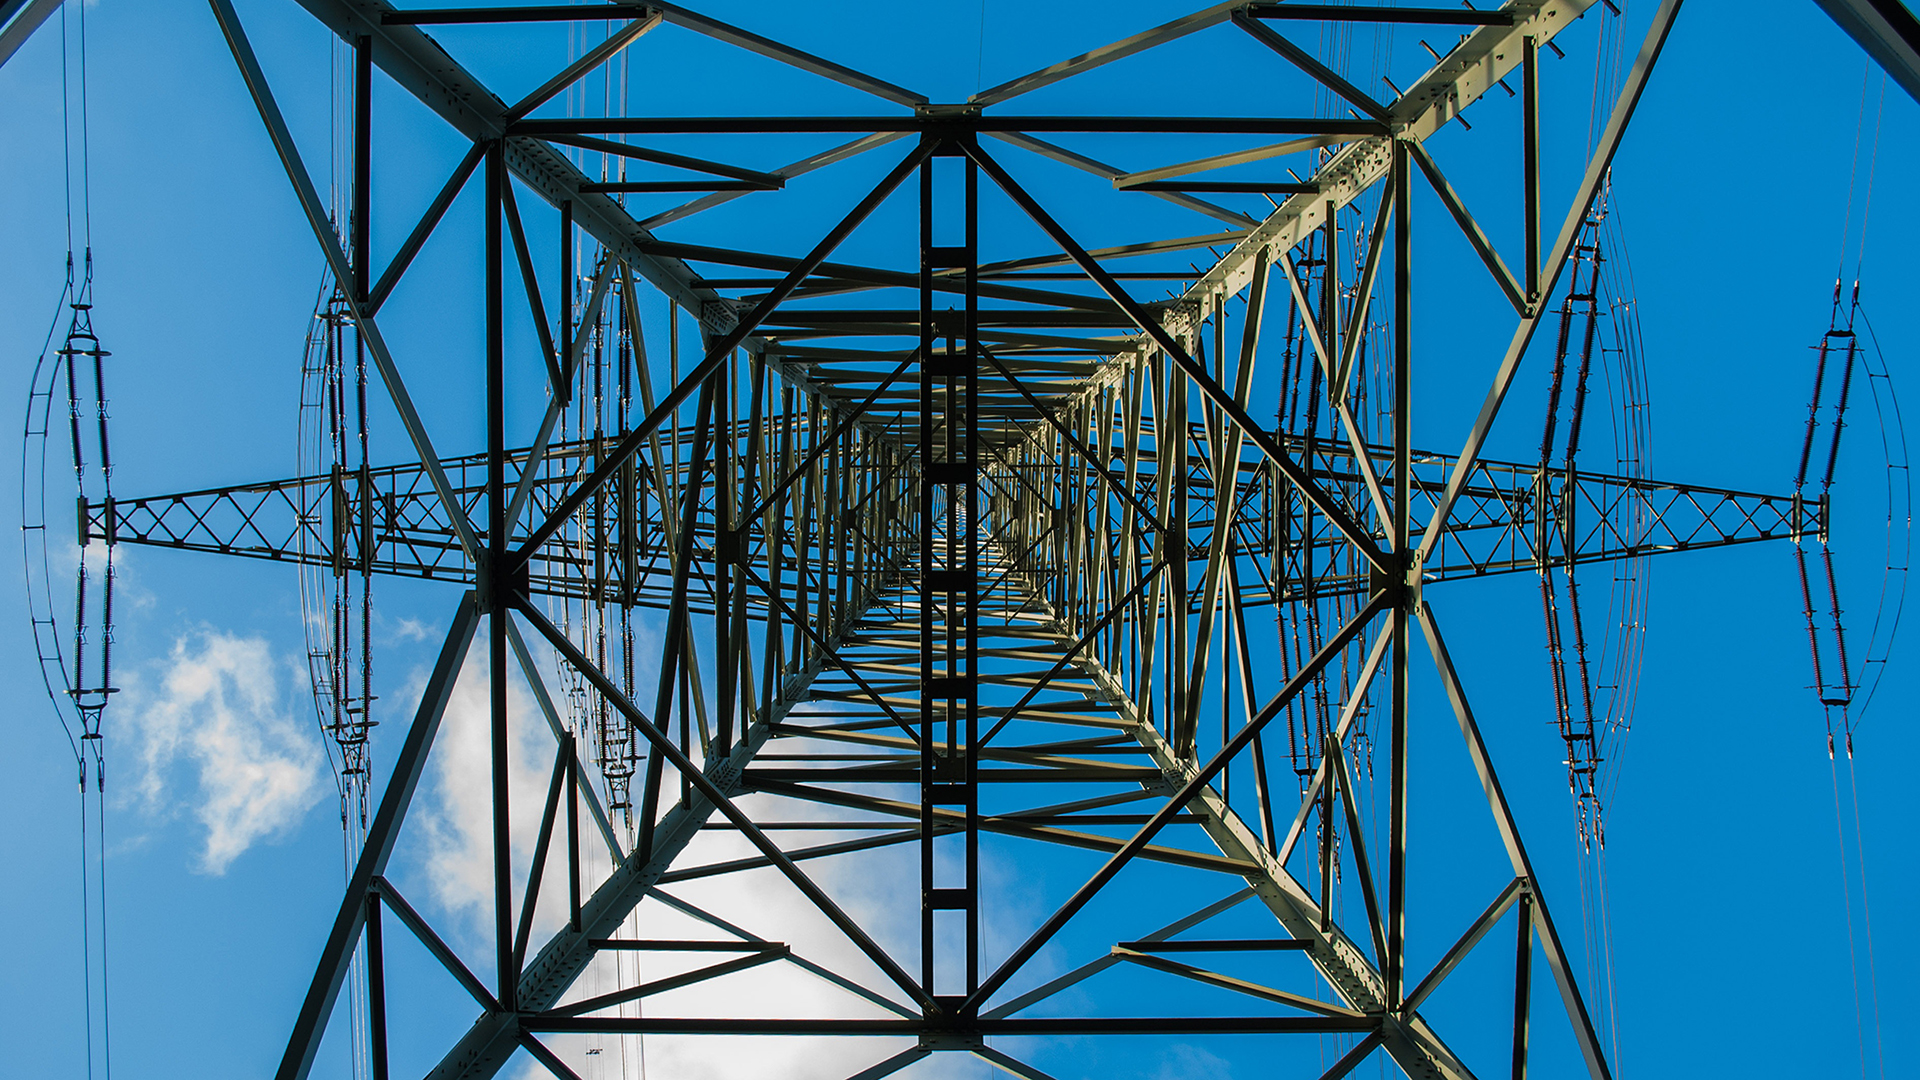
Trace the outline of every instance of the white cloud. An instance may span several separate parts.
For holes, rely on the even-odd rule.
[[[490,693],[484,633],[477,636],[452,692],[432,752],[432,802],[422,817],[428,872],[434,898],[442,908],[469,918],[469,929],[490,939],[493,894]],[[532,700],[520,682],[516,667],[509,685],[509,777],[510,837],[520,881],[535,842],[555,746]]]
[[[1208,1050],[1185,1043],[1178,1043],[1162,1051],[1159,1067],[1155,1075],[1156,1080],[1230,1080],[1232,1070],[1229,1062]]]
[[[491,940],[493,890],[488,667],[482,634],[471,651],[451,695],[430,765],[430,800],[420,808],[425,874],[434,902],[461,920],[462,936],[482,954]],[[904,1041],[777,1038],[646,1038],[549,1036],[546,1042],[588,1080],[638,1078],[644,1053],[648,1080],[716,1080],[768,1076],[839,1080],[904,1047]],[[759,871],[685,883],[675,894],[768,939],[791,943],[797,953],[879,988],[891,984],[776,871]],[[878,1009],[791,965],[777,962],[620,1009],[628,1015],[805,1016],[880,1016]],[[516,894],[525,881],[555,751],[547,724],[513,663],[509,688],[510,806]],[[912,861],[912,847],[856,858],[843,868],[833,859],[804,864],[858,921],[903,955],[918,926],[898,912],[918,910],[917,875],[905,866],[874,874],[875,862],[892,857]],[[575,985],[575,998],[611,991],[714,960],[604,953]],[[727,936],[651,901],[631,917],[622,937]],[[703,832],[676,863],[683,866],[750,857],[755,849],[735,832]],[[549,865],[531,952],[566,918],[562,855]],[[583,813],[583,883],[589,891],[611,870],[605,851]],[[656,667],[655,627],[636,620],[636,667]],[[950,1074],[943,1061],[929,1059],[907,1074],[924,1080]],[[807,807],[786,805],[769,816],[791,819],[814,816]],[[551,691],[558,691],[550,652],[537,651]],[[516,1075],[543,1077],[546,1071],[530,1060]],[[653,682],[642,669],[640,686]]]
[[[646,1080],[753,1080],[774,1075],[787,1080],[842,1080],[911,1045],[903,1039],[784,1036],[778,1037],[655,1036],[645,1038],[548,1036],[549,1044],[587,1080],[639,1080],[643,1054]],[[901,1001],[905,996],[777,870],[762,869],[680,883],[668,889],[674,895],[763,938],[788,943],[796,954]],[[614,1010],[621,1015],[745,1017],[887,1017],[892,1015],[794,965],[778,962],[674,991]],[[918,853],[913,844],[804,862],[799,865],[858,923],[910,971],[918,971]],[[569,998],[577,1000],[714,962],[713,956],[688,959],[662,954],[603,953],[579,980]],[[730,936],[649,900],[631,917],[619,936],[651,938],[725,938]],[[929,1056],[895,1074],[903,1080],[975,1080],[1000,1074],[977,1057],[948,1053]],[[753,845],[732,830],[704,831],[675,863],[684,868],[755,856]],[[741,805],[759,820],[823,820],[835,815],[821,807],[748,795]],[[823,833],[773,834],[785,848],[845,838]]]
[[[385,626],[389,633],[391,640],[399,642],[419,642],[438,637],[441,631],[428,626],[423,620],[413,617],[404,617]]]
[[[450,698],[429,771],[429,796],[418,817],[426,888],[480,957],[491,943],[493,889],[488,678],[483,634],[477,638]],[[542,1039],[585,1080],[640,1080],[664,1080],[745,1080],[773,1076],[794,1080],[841,1080],[907,1047],[906,1039],[811,1037],[548,1036]],[[685,882],[669,888],[674,895],[767,939],[790,944],[795,953],[901,1000],[905,996],[780,873],[763,869]],[[792,964],[777,962],[619,1007],[618,1015],[746,1017],[877,1017],[891,1015]],[[909,970],[918,970],[918,854],[913,844],[801,863],[806,872]],[[510,801],[515,894],[525,881],[553,759],[554,739],[514,663],[509,684]],[[714,962],[716,957],[606,952],[588,966],[567,998],[574,1001]],[[617,936],[636,938],[728,938],[656,900],[639,907]],[[901,1080],[973,1080],[1001,1074],[979,1059],[963,1054],[937,1054],[899,1072]],[[750,857],[758,852],[735,831],[704,830],[675,863],[683,868]],[[564,865],[557,854],[547,870],[530,955],[565,918]],[[636,618],[636,680],[648,705],[658,663],[658,626]],[[838,814],[807,804],[749,795],[742,803],[759,820],[827,819]],[[583,885],[588,892],[610,872],[605,850],[583,812]],[[535,657],[557,703],[564,707],[552,654],[535,641]],[[818,833],[774,833],[784,847],[845,838]],[[523,1055],[515,1080],[545,1080],[546,1070]],[[995,866],[993,881],[1009,877]]]
[[[207,628],[177,639],[154,688],[145,672],[127,679],[125,709],[140,762],[133,793],[150,811],[173,813],[184,800],[173,793],[184,784],[180,773],[191,770],[198,797],[191,799],[192,813],[207,830],[197,869],[219,875],[254,843],[287,833],[323,795],[322,752],[316,737],[296,721],[280,689],[282,668],[265,639],[240,637]]]

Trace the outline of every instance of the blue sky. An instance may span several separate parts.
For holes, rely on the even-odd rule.
[[[1865,923],[1857,879],[1843,905],[1834,799],[1788,550],[1762,545],[1655,560],[1643,690],[1608,829],[1622,1075],[1853,1075],[1859,1059],[1847,928]],[[125,1076],[256,1075],[273,1066],[339,893],[339,835],[306,696],[296,580],[291,568],[125,548],[119,664],[130,691],[110,722],[109,881],[116,1064]],[[1695,0],[1684,11],[1615,168],[1615,195],[1638,286],[1655,411],[1654,475],[1755,491],[1787,491],[1844,226],[1857,244],[1868,186],[1855,159],[1863,57],[1812,3]],[[293,473],[300,348],[321,261],[210,15],[200,5],[90,5],[97,330],[113,352],[119,492],[179,490]],[[8,585],[0,673],[13,701],[0,768],[0,861],[16,870],[0,905],[10,967],[0,1027],[19,1075],[76,1076],[82,1072],[76,804],[68,746],[40,692],[19,586]],[[712,5],[711,13],[949,101],[1184,12],[1161,3],[1014,5],[994,0],[907,13],[892,4]],[[1532,581],[1511,577],[1432,592],[1567,932],[1575,924],[1574,859]],[[64,253],[57,21],[0,70],[0,372],[19,404],[57,299]],[[1890,1037],[1916,1004],[1906,974],[1920,950],[1904,914],[1920,868],[1900,827],[1916,668],[1912,637],[1901,640],[1856,746],[1880,1016]],[[466,282],[479,250],[472,191],[395,300],[387,328],[444,452],[479,448],[478,309]],[[1920,349],[1916,270],[1901,258],[1920,231],[1904,179],[1914,174],[1920,106],[1886,88],[1861,290],[1895,379],[1909,384]],[[1509,325],[1491,288],[1449,283],[1418,294],[1420,443],[1456,447]],[[1033,110],[1249,112],[1281,68],[1218,32],[1174,48],[1152,80],[1121,71],[1035,99]],[[709,71],[723,50],[682,37],[645,42],[636,96],[669,112],[752,111],[804,84],[809,108],[866,110],[854,97],[759,63]],[[262,0],[239,5],[310,164],[325,183],[328,39],[295,4]],[[389,250],[464,148],[415,103],[380,83],[378,244]],[[455,596],[444,586],[399,582],[380,586],[380,677],[397,710],[417,688]],[[457,867],[476,841],[463,832],[459,784],[429,790],[410,872],[450,924],[485,922],[461,897]],[[805,212],[767,219],[743,200],[705,234],[797,253],[825,225],[816,221],[891,162],[876,158],[796,197]],[[1475,107],[1476,128],[1438,137],[1433,153],[1476,206],[1499,200],[1512,106],[1501,95]],[[1863,610],[1879,547],[1865,420],[1855,432],[1835,551]],[[469,67],[508,88],[536,83],[562,39],[521,50],[474,30],[445,38]],[[1234,1050],[1157,1048],[1142,1075],[1258,1075],[1258,1061]],[[1549,66],[1548,88],[1584,137],[1592,28],[1575,28],[1566,75]],[[1427,266],[1465,266],[1468,251],[1426,192],[1416,206]],[[1537,429],[1538,364],[1514,395],[1521,421],[1497,428],[1491,454],[1524,458]],[[228,737],[273,769],[236,779],[218,767]],[[470,1019],[457,1002],[419,1015],[422,1042]],[[1548,166],[1558,208],[1578,164],[1564,140]],[[1920,1070],[1906,1042],[1887,1038],[1886,1076]],[[1142,228],[1213,223],[1156,206]],[[1464,761],[1433,787],[1435,805],[1455,805]],[[391,422],[377,432],[376,457],[399,461],[402,441]],[[1069,227],[1098,232],[1099,209],[1063,211]],[[0,502],[14,524],[16,473],[3,469]],[[1040,192],[1066,190],[1064,180],[1024,163]],[[1653,5],[1636,0],[1626,14],[1634,42]],[[1071,1047],[1042,1063],[1074,1077]],[[1870,140],[1881,79],[1867,79]]]

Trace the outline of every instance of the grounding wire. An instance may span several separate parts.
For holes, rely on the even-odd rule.
[[[1862,357],[1879,360],[1880,372],[1869,369],[1869,386],[1880,421],[1883,452],[1888,463],[1888,547],[1882,582],[1882,599],[1876,614],[1860,685],[1866,692],[1855,714],[1855,726],[1861,724],[1878,688],[1904,608],[1905,589],[1911,554],[1911,474],[1908,463],[1903,420],[1895,390],[1866,308],[1856,302],[1855,309],[1873,347]],[[1864,668],[1872,663],[1880,665],[1868,682]],[[1879,383],[1885,383],[1886,403],[1882,403]],[[1890,618],[1886,604],[1889,597],[1893,600]],[[1899,546],[1897,562],[1894,550],[1896,535]],[[1881,628],[1886,625],[1886,637],[1882,645]],[[1896,469],[1900,478],[1896,487]]]
[[[1869,164],[1859,237],[1857,243],[1855,262],[1856,282],[1864,267],[1864,255],[1869,229],[1870,214],[1877,172],[1877,159],[1885,97],[1886,75],[1882,71],[1875,109],[1875,122],[1873,132],[1873,139],[1869,153]]]
[[[975,96],[979,93],[983,85],[985,34],[987,22],[988,6],[987,0],[981,0],[978,23],[978,42],[976,62],[976,85]]]
[[[96,850],[100,904],[101,984],[101,1008],[103,1076],[111,1080],[110,967],[108,963],[108,928],[106,866],[105,858],[106,842],[104,831],[104,780],[97,775],[95,787],[97,845]]]
[[[1617,994],[1612,951],[1610,897],[1607,881],[1606,850],[1602,845],[1595,854],[1598,906],[1598,920],[1602,949],[1609,1037],[1612,1051],[1612,1064],[1616,1078],[1623,1073],[1619,1034]]]
[[[1617,207],[1609,191],[1604,225],[1614,257],[1607,262],[1613,274],[1608,290],[1614,299],[1614,327],[1626,403],[1623,408],[1630,422],[1622,428],[1622,441],[1631,440],[1631,455],[1622,471],[1640,480],[1651,474],[1651,397],[1646,383],[1644,353],[1632,265]],[[1636,710],[1646,630],[1645,616],[1650,588],[1645,559],[1622,560],[1615,586],[1624,581],[1621,618],[1615,624],[1621,631],[1614,669],[1616,684],[1609,712],[1608,734],[1618,736],[1618,743],[1605,755],[1611,760],[1623,755],[1632,731],[1632,720]],[[1602,803],[1610,801],[1618,783],[1618,769],[1609,769],[1602,785]]]
[[[1849,755],[1847,759],[1850,798],[1852,804],[1855,848],[1855,860],[1857,864],[1862,908],[1862,923],[1864,934],[1868,976],[1869,999],[1871,1006],[1876,1060],[1879,1076],[1884,1080],[1885,1072],[1883,1036],[1877,987],[1877,976],[1874,952],[1864,836],[1859,806],[1857,773],[1853,757]]]
[[[94,1076],[93,1060],[92,1001],[92,959],[90,902],[86,886],[89,868],[88,859],[88,819],[85,792],[85,774],[83,761],[81,774],[80,811],[80,844],[79,849],[82,889],[82,963],[84,999],[87,1003],[84,1018],[84,1029],[86,1040],[86,1067],[89,1080]]]
[[[87,102],[86,28],[86,4],[62,5],[62,119],[63,123],[65,196],[69,258],[74,247],[73,220],[73,173],[72,148],[74,137],[71,103],[73,95],[68,73],[69,57],[75,55],[68,42],[68,12],[76,10],[77,34],[80,166],[80,202],[83,248],[91,254],[89,129]]]
[[[55,689],[47,663],[50,658],[60,665],[62,689],[67,684],[64,656],[60,651],[52,617],[51,590],[52,571],[46,543],[45,449],[53,395],[61,361],[56,360],[52,369],[46,369],[46,361],[73,288],[73,264],[69,253],[66,279],[34,370],[24,428],[21,488],[24,568],[29,588],[29,615],[33,624],[43,681],[81,772],[81,782],[84,786],[85,755],[64,710],[59,707],[60,689]],[[35,398],[41,398],[39,426],[40,484],[29,484],[33,450]],[[41,626],[40,609],[44,604],[48,617],[45,621],[54,642],[53,657],[48,658],[40,640]],[[29,532],[38,532],[38,571],[35,575],[35,543],[24,538]],[[42,370],[48,370],[45,394],[39,391]],[[37,507],[28,491],[38,491]]]
[[[1865,122],[1868,93],[1875,64],[1869,59],[1863,63],[1863,73],[1855,136],[1850,162],[1848,191],[1839,244],[1837,280],[1844,280],[1848,242],[1852,231],[1852,211],[1859,187],[1859,166],[1860,147],[1866,128]],[[1869,152],[1869,166],[1866,192],[1862,201],[1862,218],[1856,245],[1854,276],[1857,283],[1864,258],[1868,216],[1870,209],[1884,102],[1885,76],[1883,71],[1875,113],[1873,139]]]
[[[1840,859],[1840,874],[1843,913],[1847,934],[1852,989],[1856,1016],[1856,1031],[1861,1077],[1866,1077],[1865,1022],[1860,998],[1859,969],[1853,921],[1849,872],[1847,862],[1844,818],[1841,807],[1835,756],[1829,752],[1830,777],[1834,801],[1837,848]]]

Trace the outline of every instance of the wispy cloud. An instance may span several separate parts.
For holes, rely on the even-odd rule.
[[[255,843],[280,836],[292,828],[323,796],[322,755],[317,736],[297,722],[282,690],[286,665],[276,659],[267,640],[204,629],[177,639],[169,657],[149,670],[128,673],[124,711],[139,764],[132,795],[150,811],[170,815],[187,805],[206,831],[197,869],[218,876]]]

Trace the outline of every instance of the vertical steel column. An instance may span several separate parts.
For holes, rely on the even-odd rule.
[[[1330,732],[1324,732],[1321,740],[1322,766],[1326,779],[1321,785],[1319,845],[1320,893],[1320,931],[1325,934],[1331,930],[1334,902],[1333,887],[1333,858],[1335,819],[1336,778],[1342,774],[1336,770],[1330,754],[1343,753]]]
[[[564,743],[567,775],[565,780],[566,798],[566,822],[568,845],[569,928],[578,934],[581,928],[582,889],[578,811],[580,799],[587,792],[583,790],[580,771],[580,759],[576,735],[569,731]]]
[[[934,319],[932,303],[934,161],[928,160],[920,166],[920,235],[919,358],[920,362],[918,456],[921,470],[919,567],[921,574],[919,605],[920,624],[921,732],[920,882],[923,900],[921,916],[921,981],[930,995],[934,989],[934,862],[935,694],[934,590],[933,583],[936,474],[934,447],[935,400]]]
[[[564,407],[570,397],[574,364],[572,360],[575,286],[574,251],[573,202],[568,199],[560,201],[560,267],[561,287],[559,295],[558,348],[563,379],[557,389],[560,407]]]
[[[1169,605],[1165,680],[1168,696],[1166,724],[1174,734],[1174,751],[1184,758],[1194,757],[1197,716],[1188,706],[1189,636],[1188,595],[1188,460],[1189,440],[1188,375],[1177,370],[1169,372],[1166,394],[1167,413],[1165,429],[1159,429],[1157,451],[1162,454],[1160,465],[1171,470],[1167,510],[1170,528],[1168,550],[1171,590]],[[1192,351],[1194,338],[1180,343]]]
[[[380,899],[378,893],[370,891],[366,897],[366,923],[364,931],[367,971],[367,1003],[369,1023],[369,1052],[372,1080],[388,1080],[389,1072],[384,969],[384,953],[380,913]]]
[[[977,689],[977,610],[980,564],[980,532],[974,520],[979,508],[979,456],[977,359],[981,350],[978,340],[978,166],[970,156],[965,159],[965,297],[964,338],[967,350],[964,357],[966,457],[966,574],[965,663],[967,676],[966,757],[967,802],[965,844],[967,905],[966,912],[966,992],[969,998],[978,990],[980,964],[979,883],[978,714]]]
[[[507,724],[507,679],[508,559],[511,553],[507,509],[508,492],[504,480],[504,370],[502,250],[501,239],[503,186],[507,183],[503,143],[496,141],[487,149],[485,189],[485,262],[488,524],[483,596],[489,627],[490,734],[491,738],[492,830],[497,976],[496,996],[504,1009],[513,1010],[518,980],[512,957],[513,929],[509,801],[509,742]]]
[[[372,46],[370,35],[355,38],[355,75],[354,172],[350,226],[350,244],[354,279],[350,287],[355,297],[364,303],[370,294],[370,154]]]
[[[803,479],[794,488],[794,506],[788,519],[797,523],[794,531],[795,587],[794,609],[796,623],[808,617],[812,576],[805,570],[812,558],[812,513],[821,470],[816,458],[806,469]],[[806,411],[804,423],[795,425],[792,440],[793,457],[800,458],[802,444],[810,444],[819,426],[820,403],[817,396],[808,394],[805,400]],[[814,647],[811,640],[797,624],[794,636],[794,667],[803,667],[809,662]]]
[[[753,351],[748,354],[749,378],[748,437],[747,460],[742,490],[757,501],[765,490],[764,472],[768,471],[765,404],[769,394],[766,358],[761,351]],[[754,698],[754,677],[745,582],[736,595],[733,630],[737,653],[743,657],[738,677],[740,694],[746,699],[746,711],[750,716],[756,712],[757,704]],[[746,533],[753,527],[749,520],[735,520],[737,529],[735,557],[744,569],[748,564]],[[779,653],[770,646],[762,650],[762,667],[769,673],[778,665]],[[766,615],[768,626],[772,626],[778,604],[769,603]],[[771,530],[763,530],[768,537],[769,559],[775,558]],[[770,708],[775,695],[770,691],[760,696]],[[742,512],[735,508],[736,517]]]
[[[1530,1008],[1533,919],[1533,897],[1524,893],[1518,900],[1518,936],[1516,956],[1514,1016],[1512,1056],[1512,1080],[1525,1080],[1530,1032]]]
[[[363,35],[355,38],[355,106],[353,176],[350,240],[353,280],[348,288],[360,303],[366,303],[370,289],[371,114],[372,37]],[[369,891],[366,900],[365,954],[368,996],[367,1001],[371,1065],[373,1080],[387,1080],[388,1066],[383,944],[381,938],[379,898]],[[360,548],[363,590],[367,587],[373,552],[371,510],[368,500],[371,492],[365,441],[367,409],[364,370],[364,341],[356,328],[358,412],[362,456],[359,479],[362,502],[362,531],[367,537]],[[370,689],[362,685],[362,712],[371,708]],[[345,575],[339,548],[335,548],[336,573]],[[363,631],[361,646],[364,656],[369,643]]]
[[[734,735],[734,705],[736,697],[736,674],[732,632],[733,600],[731,565],[737,557],[737,534],[734,530],[732,497],[734,489],[734,411],[731,407],[734,356],[714,374],[716,404],[714,463],[714,630],[717,707],[715,744],[708,750],[711,758],[724,758],[731,749]]]
[[[1404,143],[1395,142],[1392,172],[1395,256],[1393,379],[1393,475],[1397,492],[1391,538],[1394,570],[1402,579],[1382,583],[1400,594],[1392,625],[1389,775],[1388,912],[1386,932],[1387,954],[1382,961],[1387,1007],[1398,1010],[1403,996],[1406,874],[1410,636],[1412,592],[1406,580],[1415,569],[1409,545],[1411,505],[1415,492],[1410,470],[1410,426],[1411,272],[1409,155]]]
[[[1338,208],[1330,200],[1325,206],[1326,220],[1322,229],[1324,237],[1324,256],[1319,323],[1319,330],[1329,369],[1326,374],[1328,403],[1338,403],[1346,397],[1346,386],[1338,378],[1342,369],[1340,358],[1343,354],[1340,332],[1339,301],[1341,287],[1338,254]]]
[[[920,336],[921,584],[921,790],[922,980],[933,1002],[950,1015],[979,988],[977,704],[977,615],[980,542],[975,520],[978,513],[979,450],[977,422],[977,166],[959,145],[944,143],[921,166]],[[964,172],[964,237],[961,246],[935,244],[935,166],[941,157],[960,158]],[[963,994],[938,994],[936,920],[940,911],[961,911],[965,921],[965,978]],[[937,886],[936,807],[964,806],[963,885]],[[933,284],[936,270],[963,269],[965,276],[965,311],[935,314]]]
[[[785,596],[782,578],[785,565],[788,523],[792,521],[797,485],[789,485],[786,492],[769,505],[764,525],[769,563],[768,571],[769,595],[776,598]],[[781,604],[770,604],[766,617],[766,646],[767,666],[763,677],[764,695],[770,703],[783,686],[789,668],[797,666],[797,651],[791,654],[786,646],[783,632]],[[791,476],[794,466],[793,437],[794,389],[783,380],[780,392],[779,425],[773,434],[779,476]]]
[[[1337,380],[1336,358],[1341,355],[1337,337],[1337,208],[1327,203],[1325,224],[1322,228],[1322,282],[1317,313],[1302,308],[1298,314],[1303,323],[1312,319],[1316,324],[1328,361],[1324,374],[1327,403],[1339,403],[1345,395],[1345,385]],[[1324,714],[1321,719],[1322,762],[1328,779],[1322,786],[1320,863],[1321,873],[1321,930],[1331,930],[1334,897],[1337,837],[1340,822],[1336,811],[1336,776],[1346,778],[1346,772],[1335,768],[1333,755],[1344,755],[1344,742],[1336,737]],[[1311,533],[1312,509],[1307,506],[1305,519],[1309,527],[1303,546],[1308,564],[1307,579],[1311,579],[1313,540]],[[1304,459],[1312,470],[1315,426],[1311,421],[1306,428],[1309,449]],[[1344,783],[1337,795],[1350,802],[1359,797]],[[1321,411],[1321,401],[1310,396],[1306,404],[1316,417]],[[1301,363],[1312,363],[1310,342],[1303,342]],[[1330,552],[1327,570],[1332,575],[1339,571]],[[1356,834],[1350,841],[1357,854],[1362,838]],[[1336,430],[1343,421],[1335,414],[1329,418]],[[1336,597],[1335,612],[1341,610]]]
[[[1126,371],[1122,442],[1124,450],[1123,491],[1137,491],[1142,439],[1145,355],[1137,351]],[[1125,638],[1129,659],[1124,668],[1118,664],[1110,665],[1113,670],[1139,671],[1145,667],[1144,653],[1145,629],[1158,603],[1157,582],[1152,602],[1137,614],[1131,612],[1125,617],[1129,625]],[[1123,554],[1123,584],[1130,589],[1138,582],[1141,563],[1139,554],[1140,518],[1139,513],[1127,511],[1122,514],[1120,550]],[[1137,689],[1132,699],[1143,707],[1150,703]]]
[[[1538,303],[1541,267],[1540,239],[1539,134],[1538,99],[1539,91],[1537,58],[1538,39],[1528,35],[1523,42],[1522,81],[1522,117],[1525,254],[1524,287],[1528,303]]]
[[[828,450],[823,456],[826,465],[820,510],[818,517],[820,536],[818,618],[815,627],[824,639],[835,635],[839,621],[839,598],[844,576],[840,559],[844,541],[844,501],[842,495],[846,465],[844,452],[835,452],[831,437],[836,428],[836,409],[826,404],[821,410],[821,426],[816,435],[817,445],[825,444]]]

